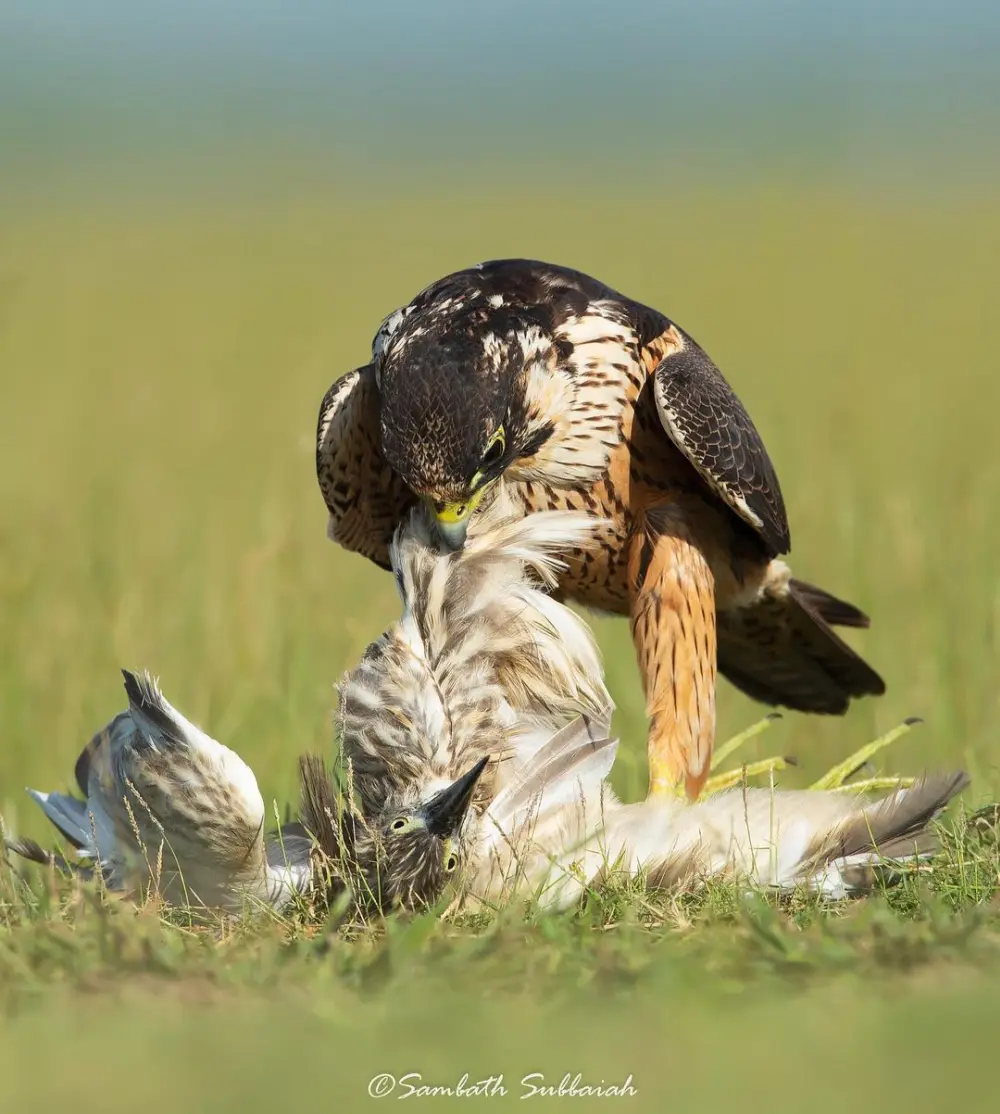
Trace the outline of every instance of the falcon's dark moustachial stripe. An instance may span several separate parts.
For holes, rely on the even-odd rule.
[[[371,361],[334,383],[321,405],[316,463],[332,539],[386,567],[393,528],[417,498],[428,502],[447,545],[460,547],[482,501],[501,497],[523,514],[549,509],[581,509],[601,519],[598,547],[569,550],[559,593],[591,607],[629,615],[647,697],[651,788],[655,793],[682,784],[695,797],[705,779],[714,738],[716,669],[755,699],[813,713],[844,714],[852,697],[884,692],[882,679],[833,632],[832,625],[864,627],[869,621],[858,609],[792,577],[780,556],[790,549],[789,529],[778,479],[752,421],[718,369],[694,339],[669,319],[576,271],[535,261],[502,259],[458,272],[432,284],[385,320],[374,338]]]

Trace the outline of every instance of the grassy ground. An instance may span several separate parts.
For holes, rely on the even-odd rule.
[[[80,747],[122,704],[118,665],[149,666],[171,700],[253,764],[266,799],[289,800],[299,751],[330,748],[331,683],[395,613],[390,579],[329,544],[312,462],[316,407],[331,378],[364,360],[383,315],[440,273],[484,257],[526,254],[579,266],[676,316],[716,357],[755,418],[783,480],[797,573],[865,607],[874,625],[855,641],[888,680],[888,694],[830,722],[790,715],[751,745],[750,754],[793,753],[801,763],[781,783],[803,785],[851,750],[912,714],[926,721],[879,759],[880,768],[916,774],[924,766],[965,766],[973,776],[969,807],[1000,794],[997,753],[1000,496],[993,304],[1000,272],[1000,210],[994,201],[905,204],[801,190],[734,195],[584,197],[485,187],[403,200],[338,193],[274,202],[7,208],[0,232],[0,804],[7,828],[47,838],[21,787],[65,787]],[[279,1103],[289,1091],[349,1109],[364,1102],[370,1075],[416,1071],[438,1084],[503,1072],[512,1101],[526,1072],[634,1082],[640,1108],[722,1102],[738,1088],[773,1105],[802,1103],[801,1072],[814,1108],[867,1098],[936,1109],[960,1076],[972,1109],[991,1063],[980,1047],[1000,1014],[1000,992],[973,972],[999,973],[996,851],[964,837],[953,844],[936,880],[826,916],[807,905],[777,909],[720,891],[680,907],[649,907],[632,895],[613,895],[579,919],[444,928],[426,920],[349,938],[281,927],[217,938],[35,879],[30,893],[3,874],[0,1001],[15,1018],[0,1045],[0,1102],[12,1110],[63,1098],[96,1109],[163,1108],[192,1093],[211,1107]],[[643,788],[641,695],[624,624],[598,621],[624,744],[614,783],[632,798]],[[760,709],[727,689],[720,705],[723,738],[759,718]],[[57,1045],[60,1069],[19,1074],[25,1063],[47,1064]],[[111,1064],[116,1086],[104,1091],[96,1064]]]

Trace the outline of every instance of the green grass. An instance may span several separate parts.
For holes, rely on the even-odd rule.
[[[888,693],[831,722],[789,714],[746,746],[745,758],[795,755],[780,784],[802,786],[909,715],[925,722],[873,759],[874,773],[961,766],[971,771],[970,809],[1000,794],[996,744],[1000,609],[995,296],[1000,278],[1000,207],[993,201],[909,205],[807,189],[693,196],[591,195],[480,185],[406,200],[341,192],[265,202],[5,210],[0,231],[0,811],[9,830],[51,838],[22,787],[64,788],[81,745],[121,707],[120,664],[152,668],[171,701],[252,763],[266,799],[290,800],[299,751],[331,749],[332,683],[396,613],[390,578],[329,544],[312,464],[317,403],[333,377],[363,361],[381,317],[438,274],[482,258],[522,253],[578,266],[673,315],[711,351],[752,413],[783,480],[797,573],[864,607],[874,624],[853,641],[886,677]],[[194,1094],[207,1109],[301,1101],[354,1108],[375,1071],[419,1071],[436,1083],[504,1071],[508,1084],[530,1071],[635,1081],[640,1108],[706,1106],[739,1093],[775,1105],[804,1102],[819,1109],[863,1101],[937,1109],[962,1078],[963,1102],[975,1110],[992,1061],[980,1051],[1000,1015],[996,847],[963,834],[953,839],[935,877],[829,914],[808,902],[747,904],[725,889],[664,906],[632,893],[606,895],[580,917],[452,925],[421,918],[382,933],[280,924],[210,933],[33,875],[30,890],[2,874],[0,1002],[14,1018],[0,1044],[0,1103],[13,1111],[64,1098],[78,1108],[163,1110]],[[645,783],[641,695],[624,623],[597,620],[624,746],[613,782],[629,798]],[[724,688],[719,737],[728,737],[760,718],[761,708]]]

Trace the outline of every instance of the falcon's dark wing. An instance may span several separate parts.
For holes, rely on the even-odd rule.
[[[774,557],[790,549],[789,526],[778,480],[762,440],[744,407],[709,357],[690,336],[672,324],[648,347],[665,353],[653,372],[653,392],[660,419],[672,441],[710,488],[760,536]]]
[[[395,528],[415,499],[402,480],[385,462],[382,457],[377,386],[373,366],[367,365],[347,374],[333,384],[323,400],[319,414],[316,463],[319,485],[329,512],[328,536],[347,549],[361,553],[385,569],[390,569],[388,548]]]

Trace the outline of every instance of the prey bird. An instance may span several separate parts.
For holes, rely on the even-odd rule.
[[[32,793],[50,819],[114,888],[134,890],[155,883],[168,900],[238,912],[250,900],[279,908],[312,889],[333,897],[349,890],[357,906],[382,911],[433,904],[453,886],[462,907],[492,906],[532,896],[546,907],[566,908],[614,876],[641,877],[651,889],[685,889],[715,878],[732,878],[785,890],[805,885],[833,898],[868,891],[886,873],[933,853],[932,819],[968,783],[965,774],[931,775],[875,799],[840,790],[733,789],[690,805],[668,795],[624,805],[607,782],[616,756],[600,662],[579,621],[566,607],[546,597],[538,582],[553,573],[551,541],[581,524],[571,513],[496,521],[462,553],[439,552],[417,514],[399,533],[391,554],[403,598],[403,616],[342,685],[341,732],[348,767],[358,764],[360,810],[342,792],[321,760],[307,756],[300,761],[301,818],[265,838],[263,807],[254,775],[237,755],[196,728],[168,704],[149,677],[125,674],[130,706],[87,746],[76,767],[84,798]],[[47,863],[59,860],[27,840],[7,844],[22,855]],[[566,635],[563,659],[551,661],[539,650],[558,652]]]
[[[22,857],[88,878],[99,875],[108,890],[141,898],[155,893],[169,904],[225,914],[284,909],[298,897],[313,894],[327,903],[349,891],[357,909],[415,907],[439,896],[450,877],[465,865],[458,837],[486,759],[410,810],[399,810],[380,822],[366,822],[346,805],[320,760],[306,755],[300,760],[301,810],[299,819],[264,834],[265,808],[253,771],[238,755],[191,723],[168,702],[150,675],[123,671],[129,706],[91,739],[76,763],[76,779],[82,796],[28,790],[45,814],[76,852],[69,860],[25,838],[7,840],[7,848]]]
[[[648,753],[652,794],[683,788],[694,799],[707,778],[714,739],[716,669],[755,700],[812,713],[843,714],[854,697],[884,692],[884,682],[831,628],[868,626],[868,618],[854,606],[793,577],[780,557],[790,549],[789,526],[776,473],[749,415],[705,351],[671,319],[574,270],[531,260],[499,260],[463,270],[435,282],[387,318],[375,334],[370,361],[336,381],[322,401],[317,432],[317,472],[333,540],[388,569],[393,532],[416,501],[429,506],[445,544],[458,548],[475,533],[477,512],[499,496],[521,516],[548,510],[577,510],[597,520],[597,546],[566,545],[557,594],[597,609],[629,616],[650,718]]]
[[[832,900],[864,894],[901,876],[914,863],[931,858],[939,844],[930,825],[953,797],[969,784],[963,772],[930,775],[880,797],[868,797],[846,790],[784,790],[776,788],[730,788],[693,803],[656,795],[636,804],[620,803],[607,781],[618,743],[607,737],[604,725],[573,725],[548,745],[492,802],[468,838],[476,845],[460,902],[462,909],[497,908],[516,898],[529,898],[548,909],[566,909],[614,878],[641,878],[647,890],[677,892],[694,889],[712,880],[728,880],[785,893],[804,887]],[[573,753],[574,774],[553,782],[535,767],[539,758],[555,770],[562,752]],[[580,748],[590,749],[590,761],[581,761]]]
[[[28,790],[48,817],[77,850],[80,863],[68,864],[29,840],[12,841],[11,849],[32,860],[99,872],[110,889],[137,893],[152,887],[167,900],[234,912],[252,903],[280,908],[309,889],[323,889],[330,898],[349,888],[358,908],[413,908],[434,899],[465,867],[470,845],[461,839],[462,826],[477,790],[480,808],[491,795],[498,766],[516,755],[530,754],[576,711],[609,716],[611,707],[596,646],[586,623],[547,594],[560,562],[552,554],[570,544],[587,545],[594,523],[585,515],[543,514],[518,522],[498,521],[460,555],[439,553],[426,517],[418,508],[400,528],[392,552],[404,613],[341,682],[337,725],[342,755],[359,808],[339,794],[320,760],[306,756],[300,761],[301,818],[264,837],[265,808],[253,773],[238,755],[197,728],[170,705],[149,676],[124,672],[129,707],[93,738],[76,763],[76,779],[83,798]]]
[[[498,905],[513,897],[534,896],[547,906],[566,907],[616,873],[643,877],[650,889],[678,889],[729,876],[782,890],[806,886],[834,898],[867,891],[891,869],[934,850],[929,824],[968,781],[965,774],[932,775],[874,799],[846,790],[730,789],[693,804],[658,794],[639,804],[622,804],[608,783],[618,746],[610,734],[611,702],[604,687],[602,662],[587,630],[572,611],[543,592],[558,571],[559,539],[587,544],[588,517],[565,511],[512,516],[493,499],[462,551],[450,553],[435,546],[425,513],[411,513],[390,546],[390,561],[402,597],[403,617],[370,648],[360,666],[342,681],[339,722],[342,752],[354,772],[354,782],[379,831],[405,830],[436,795],[474,762],[503,755],[447,847],[449,870],[442,872],[439,857],[384,855],[388,892],[432,902],[454,881],[466,905]],[[312,769],[310,796],[329,795],[321,768]]]

